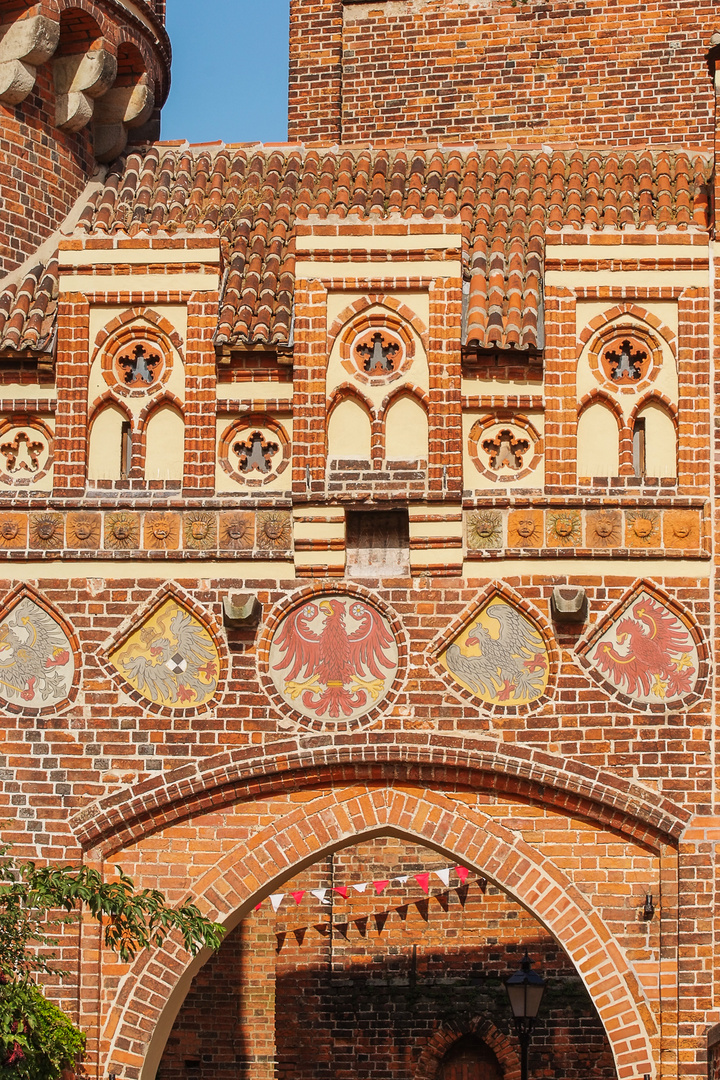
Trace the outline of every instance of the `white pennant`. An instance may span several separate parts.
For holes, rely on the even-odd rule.
[[[361,884],[356,884],[351,887],[358,893],[364,893],[368,887],[368,883],[359,883]]]
[[[408,875],[402,875],[404,876],[399,876],[393,879],[393,883],[398,883],[403,885],[407,883],[408,879]]]
[[[449,882],[451,870],[450,868],[446,868],[434,871],[435,875],[441,880],[443,884],[447,887],[449,886]]]
[[[317,889],[315,890],[310,890],[311,894],[315,896],[322,904],[326,903],[326,895],[328,891],[327,889]]]
[[[280,893],[278,894],[271,894],[270,898],[274,911],[277,912],[284,898],[285,893]]]

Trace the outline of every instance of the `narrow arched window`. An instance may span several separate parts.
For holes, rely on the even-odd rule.
[[[634,474],[639,477],[675,478],[677,474],[677,442],[675,425],[668,411],[659,402],[651,401],[639,411],[633,425],[633,464]]]
[[[333,409],[328,423],[328,459],[341,460],[369,460],[371,456],[371,419],[366,409],[353,398],[346,398]]]

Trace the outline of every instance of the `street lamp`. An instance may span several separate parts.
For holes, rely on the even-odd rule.
[[[541,976],[531,970],[531,962],[526,948],[520,969],[505,980],[505,986],[521,1048],[521,1080],[528,1080],[528,1053],[530,1038],[540,1007],[547,981]]]

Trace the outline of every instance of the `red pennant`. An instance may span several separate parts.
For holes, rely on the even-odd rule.
[[[333,891],[340,894],[343,898],[347,899],[348,893],[348,887],[344,886],[335,887]]]
[[[260,909],[262,905],[262,901],[260,901],[256,906],[255,904],[254,910],[256,911]]]
[[[377,895],[380,895],[389,884],[389,880],[380,880],[372,882]]]
[[[430,876],[429,872],[425,872],[414,875],[414,877],[417,882],[426,894],[430,893],[429,892],[429,880]]]
[[[298,890],[300,891],[295,891],[291,893],[297,905],[299,905],[304,895],[305,890]]]
[[[462,883],[464,884],[469,874],[469,870],[462,866],[456,866],[455,870]]]

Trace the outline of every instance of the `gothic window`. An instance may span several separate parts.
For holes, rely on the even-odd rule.
[[[497,414],[489,414],[477,420],[470,429],[467,446],[471,462],[484,477],[496,483],[515,484],[534,473],[541,466],[543,447],[541,435],[530,419],[524,416],[501,412]]]
[[[155,381],[155,373],[162,361],[161,354],[149,352],[146,344],[139,342],[126,353],[122,353],[118,356],[117,363],[119,369],[124,372],[123,383],[132,388],[147,387]]]
[[[579,478],[606,477],[617,476],[619,472],[620,456],[620,431],[616,415],[608,405],[602,401],[595,401],[583,409],[578,419],[577,432],[577,472]]]
[[[484,440],[482,444],[482,448],[488,456],[490,468],[497,472],[505,468],[513,471],[522,469],[525,456],[530,447],[530,441],[525,438],[520,438],[510,429],[505,428],[497,432],[493,438]]]
[[[363,371],[369,375],[382,375],[393,371],[396,357],[401,347],[397,341],[390,340],[380,331],[375,331],[368,340],[364,340],[356,345],[356,350],[360,358]],[[370,336],[365,334],[366,339]]]
[[[233,444],[232,451],[237,457],[237,467],[240,472],[247,475],[256,470],[264,476],[273,471],[273,459],[280,449],[279,443],[266,439],[260,431],[254,431],[246,441],[240,440]]]
[[[402,393],[391,402],[385,417],[385,457],[387,462],[422,462],[424,466],[428,458],[428,445],[429,435],[427,414],[421,402],[410,394]]]
[[[220,468],[218,472],[218,484],[221,489],[230,477],[235,486],[249,488],[273,484],[286,469],[290,461],[290,438],[282,423],[272,417],[260,413],[236,419],[226,426],[219,438],[218,457]]]
[[[647,373],[650,357],[648,349],[643,347],[630,337],[624,337],[621,341],[615,342],[613,346],[605,349],[601,363],[606,374],[616,384],[627,384],[640,381]]]
[[[641,407],[634,421],[633,428],[633,471],[636,476],[646,476],[660,478],[674,478],[677,474],[677,436],[674,422],[669,412],[659,401],[652,400]]]
[[[145,425],[144,438],[145,447],[144,464],[145,480],[181,481],[183,477],[184,459],[184,443],[185,427],[182,415],[171,405],[163,404],[151,413]]]
[[[48,425],[38,417],[27,417],[25,423],[19,423],[17,416],[4,420],[0,419],[0,485],[11,487],[32,487],[43,486],[42,482],[48,475],[52,467],[53,453],[53,433]],[[51,485],[49,478],[45,486]]]
[[[328,460],[361,460],[368,461],[371,457],[372,431],[370,414],[360,402],[350,397],[340,401],[333,409],[328,420],[327,451]]]

